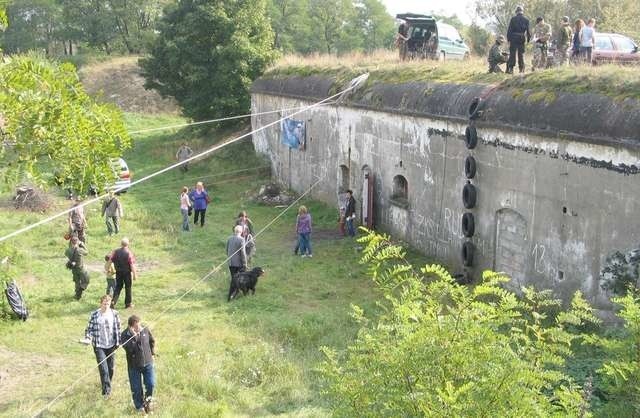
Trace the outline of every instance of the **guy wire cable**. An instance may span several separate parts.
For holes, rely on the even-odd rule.
[[[155,324],[163,316],[185,297],[193,291],[198,285],[206,280],[214,274],[219,271],[221,267],[229,261],[240,249],[239,249],[224,260],[195,282],[193,286],[176,299],[153,319],[149,324]],[[254,239],[258,237],[269,228],[291,208],[307,195],[323,180],[325,175],[314,183],[302,194],[283,210],[260,230],[255,234]],[[32,416],[39,417],[71,389],[86,378],[89,374],[94,372],[95,368],[91,367],[87,372],[78,378],[50,401],[45,406]],[[111,354],[107,356],[94,367],[98,367],[117,352],[120,348],[133,339],[135,335],[124,342],[121,342]],[[140,329],[150,328],[150,325],[146,325]]]
[[[322,100],[307,106],[288,115],[235,138],[216,145],[187,159],[164,168],[133,182],[129,185],[118,187],[113,190],[115,193],[121,191],[148,180],[198,158],[205,156],[226,146],[234,143],[277,124],[290,117],[304,112],[325,104],[332,99],[342,95],[358,87],[360,83],[366,80],[370,74],[366,73],[357,77],[352,80],[349,87],[341,91]],[[106,193],[87,200],[86,200],[76,206],[71,207],[56,214],[0,237],[0,243],[13,237],[50,222],[72,211],[77,207],[83,207],[98,201],[108,194]]]
[[[155,128],[151,128],[140,130],[128,132],[130,135],[170,129],[199,125],[231,120],[246,118],[252,116],[257,116],[275,113],[292,110],[300,109],[305,106],[298,106],[300,107],[285,108],[277,110],[254,113],[236,116],[227,117],[194,122],[190,122],[186,123]],[[322,104],[324,105],[330,105],[335,103],[335,101]]]

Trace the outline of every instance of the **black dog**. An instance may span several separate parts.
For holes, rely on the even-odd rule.
[[[255,287],[257,283],[259,277],[265,273],[261,267],[255,267],[250,271],[240,272],[233,276],[231,280],[229,292],[228,297],[228,301],[236,297],[241,289],[245,296],[250,289],[254,295],[255,293]]]

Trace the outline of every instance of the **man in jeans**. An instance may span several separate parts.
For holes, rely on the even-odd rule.
[[[111,382],[113,378],[115,366],[115,357],[114,353],[120,344],[120,319],[117,311],[110,309],[111,295],[103,295],[100,300],[100,308],[91,314],[88,325],[85,331],[85,339],[81,342],[87,344],[92,344],[98,365],[102,389],[102,393],[105,399],[109,398],[111,394]]]
[[[139,316],[133,315],[128,319],[128,327],[122,334],[120,340],[126,353],[129,379],[133,402],[136,409],[141,412],[148,413],[151,409],[151,404],[155,382],[155,374],[153,361],[155,341],[153,336],[147,327],[141,327]],[[143,396],[143,382],[145,390]]]
[[[345,212],[345,218],[348,232],[349,236],[354,237],[356,233],[354,224],[356,216],[356,203],[352,190],[347,190],[347,204]]]
[[[111,260],[114,264],[116,272],[116,285],[113,296],[112,307],[115,307],[121,291],[124,286],[125,292],[125,308],[130,308],[134,306],[132,302],[132,280],[137,280],[137,274],[134,255],[129,248],[129,239],[125,237],[121,241],[121,248],[114,250],[111,256]]]

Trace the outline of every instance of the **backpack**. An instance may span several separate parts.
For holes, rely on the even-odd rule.
[[[20,319],[24,321],[28,318],[29,314],[26,304],[15,281],[5,282],[5,293],[8,301],[13,311],[18,317]]]

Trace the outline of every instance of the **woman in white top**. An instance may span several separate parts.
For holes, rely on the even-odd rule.
[[[190,198],[188,193],[189,191],[188,187],[184,186],[182,189],[182,192],[180,196],[180,207],[183,220],[182,227],[182,231],[190,231],[189,220],[189,211],[191,204]]]
[[[588,64],[592,64],[592,52],[595,45],[595,19],[591,18],[588,22],[587,25],[582,28],[579,35],[580,41],[580,50],[583,61]]]

